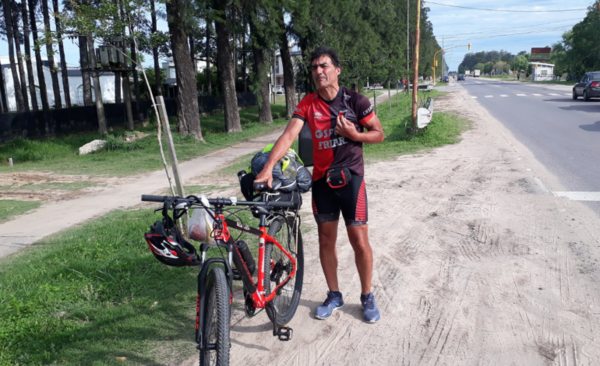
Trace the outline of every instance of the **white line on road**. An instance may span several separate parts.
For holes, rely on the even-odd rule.
[[[508,97],[508,95],[499,95],[502,97]]]
[[[585,192],[569,191],[564,192],[553,192],[554,196],[559,197],[566,197],[571,200],[580,201],[600,201],[600,192]]]
[[[526,94],[515,94],[518,96],[522,97],[526,96]]]
[[[564,93],[564,95],[571,96],[572,96],[572,93]]]
[[[541,94],[533,94],[533,96],[544,96]]]
[[[472,99],[477,99],[477,96],[471,96]]]
[[[553,93],[549,93],[549,95],[554,96],[558,96],[561,94]]]
[[[485,98],[493,98],[493,95],[486,95]]]

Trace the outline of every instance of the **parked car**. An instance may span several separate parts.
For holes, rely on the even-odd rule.
[[[591,98],[600,97],[600,71],[586,73],[577,84],[573,87],[572,97],[575,101],[581,95],[585,101],[589,101]]]
[[[275,89],[275,93],[278,94],[284,94],[284,89],[282,85],[276,85]]]
[[[458,74],[457,81],[462,81],[460,80],[464,81],[465,79],[465,75],[463,74]]]
[[[443,76],[442,78],[442,82],[447,83],[449,82],[449,77],[447,76]]]

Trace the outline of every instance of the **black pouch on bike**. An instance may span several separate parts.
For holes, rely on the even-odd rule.
[[[349,168],[334,168],[328,170],[326,174],[326,181],[331,188],[341,188],[345,186],[349,183],[352,178]]]

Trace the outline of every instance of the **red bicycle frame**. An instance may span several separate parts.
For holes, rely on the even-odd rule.
[[[243,224],[226,218],[221,213],[215,213],[215,220],[222,223],[222,229],[215,229],[214,234],[215,240],[219,240],[233,245],[233,260],[248,290],[254,289],[256,290],[250,293],[255,308],[265,308],[266,304],[272,300],[276,295],[278,289],[286,284],[296,273],[296,261],[288,251],[275,239],[267,234],[267,228],[262,218],[259,229],[253,228]],[[271,243],[278,247],[290,260],[293,266],[290,274],[278,285],[273,289],[269,295],[265,296],[264,285],[265,276],[264,267],[265,243]],[[258,258],[258,274],[257,283],[254,283],[251,274],[242,258],[241,254],[233,242],[229,229],[228,224],[233,227],[241,231],[247,232],[259,237]],[[270,273],[266,275],[270,276]]]

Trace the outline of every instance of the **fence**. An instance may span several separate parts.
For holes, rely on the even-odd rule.
[[[17,113],[0,114],[0,141],[7,141],[18,137],[29,138],[38,138],[49,136],[63,135],[76,132],[97,131],[98,123],[95,105],[60,109],[54,109],[47,112],[41,111]],[[127,124],[125,103],[104,104],[107,127],[124,128]],[[224,108],[223,97],[201,96],[198,100],[200,113],[209,113],[215,110]],[[256,96],[251,93],[237,94],[238,107],[244,107],[256,105]],[[154,114],[150,101],[139,101],[139,110],[144,119]],[[176,98],[166,98],[165,103],[168,116],[177,116]],[[132,108],[135,116],[136,102],[132,102]]]

